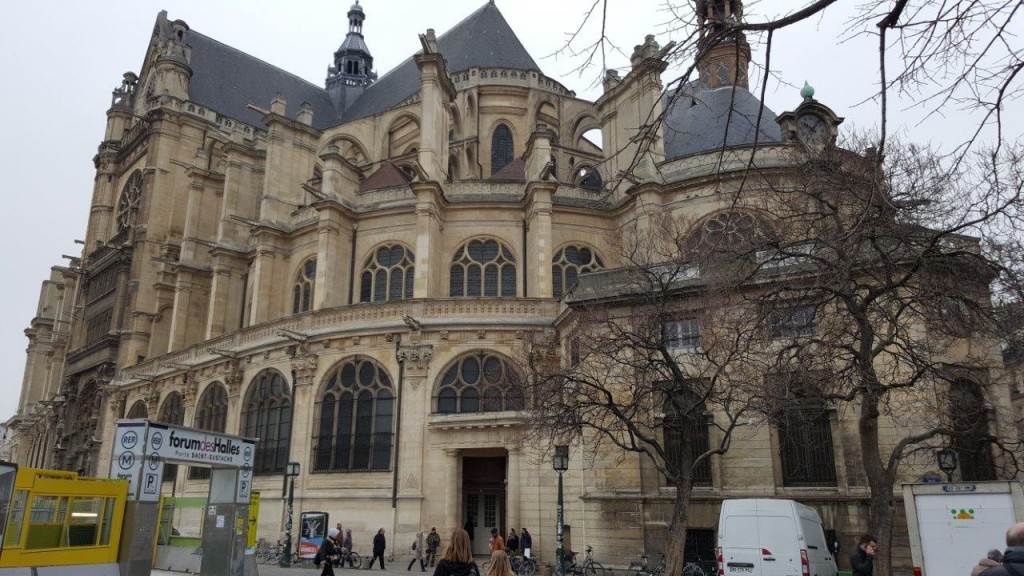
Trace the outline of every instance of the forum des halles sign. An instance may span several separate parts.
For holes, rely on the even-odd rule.
[[[235,498],[236,503],[248,503],[252,486],[255,440],[140,419],[122,419],[117,422],[109,477],[129,480],[128,496],[129,500],[158,501],[165,462],[219,468],[225,468],[238,470]]]

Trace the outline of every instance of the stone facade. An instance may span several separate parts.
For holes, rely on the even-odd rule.
[[[446,35],[422,34],[423,50],[404,66],[378,80],[362,38],[363,7],[352,6],[350,32],[323,90],[245,55],[230,63],[208,38],[160,14],[140,73],[128,73],[114,94],[98,155],[91,211],[82,258],[52,272],[32,326],[19,414],[10,421],[12,454],[21,465],[62,468],[104,477],[109,470],[114,421],[122,417],[180,417],[184,424],[279,440],[254,484],[262,497],[258,534],[273,542],[283,531],[282,463],[291,460],[303,465],[296,486],[296,510],[324,510],[353,530],[357,551],[366,551],[377,527],[386,527],[392,549],[403,552],[417,530],[434,526],[444,535],[476,515],[476,549],[486,551],[485,527],[528,527],[543,560],[553,560],[556,478],[545,451],[522,444],[515,398],[482,396],[483,410],[447,408],[446,386],[503,371],[510,375],[530,342],[557,342],[564,266],[617,267],[609,239],[625,226],[662,212],[684,211],[697,219],[721,209],[716,187],[735,185],[747,166],[750,141],[676,158],[667,153],[660,125],[665,51],[650,36],[635,51],[628,75],[608,74],[603,97],[588,103],[540,71],[490,2]],[[673,490],[639,457],[589,451],[582,445],[565,475],[570,546],[592,545],[606,565],[621,565],[664,540]],[[847,549],[864,526],[866,486],[857,464],[856,423],[837,414],[831,422],[838,482],[829,488],[784,488],[780,480],[777,438],[768,426],[745,431],[726,456],[714,460],[711,486],[697,489],[692,527],[713,531],[721,498],[741,496],[793,497],[817,507]],[[163,487],[167,494],[203,495],[207,482],[182,465]],[[218,90],[217,66],[247,67],[264,85]],[[475,26],[509,45],[491,62],[476,44],[453,44]],[[776,137],[761,140],[759,166],[785,169],[789,144]],[[597,256],[553,269],[568,248]],[[725,74],[707,86],[746,78],[735,59]],[[582,136],[596,127],[602,134],[603,150]],[[820,105],[833,135],[840,119]],[[718,58],[735,58],[736,50],[719,50]],[[994,392],[996,410],[1009,408]]]

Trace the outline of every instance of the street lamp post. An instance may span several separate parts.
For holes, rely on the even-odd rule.
[[[950,448],[944,448],[936,453],[939,468],[947,475],[947,481],[952,483],[952,475],[958,466],[958,455],[956,451]]]
[[[557,537],[556,556],[556,576],[564,576],[565,572],[564,546],[563,529],[564,517],[563,484],[562,474],[568,469],[569,449],[567,445],[555,446],[555,452],[552,463],[554,469],[558,474],[558,487],[556,517],[556,533]]]
[[[288,462],[286,466],[286,475],[289,479],[289,485],[287,505],[287,518],[285,526],[285,538],[284,553],[281,558],[280,563],[280,567],[290,567],[292,559],[292,538],[293,516],[294,487],[295,477],[299,475],[299,468],[300,466],[298,462]]]

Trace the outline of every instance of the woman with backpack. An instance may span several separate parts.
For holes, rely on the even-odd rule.
[[[406,571],[410,571],[414,564],[418,561],[421,567],[421,572],[425,572],[425,566],[423,553],[424,539],[423,531],[418,531],[412,545],[413,557],[408,566]]]

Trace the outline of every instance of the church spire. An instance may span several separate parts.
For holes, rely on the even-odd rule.
[[[748,88],[747,74],[750,58],[750,48],[743,33],[732,30],[736,25],[742,22],[743,10],[742,0],[697,0],[698,46],[699,50],[697,66],[699,71],[701,87],[707,89],[733,85]]]
[[[362,31],[365,14],[358,0],[353,4],[347,13],[349,28],[345,39],[334,55],[333,65],[329,67],[325,86],[329,89],[339,86],[366,86],[376,80],[377,76],[373,69],[373,59],[368,47],[365,42]]]

